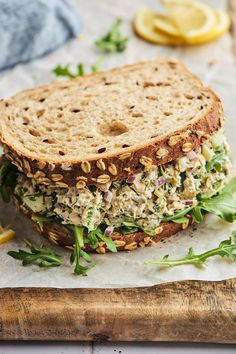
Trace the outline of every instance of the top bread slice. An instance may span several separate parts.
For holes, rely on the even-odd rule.
[[[5,154],[30,178],[35,178],[38,182],[67,188],[73,186],[81,189],[88,184],[102,185],[147,170],[154,165],[161,165],[177,158],[200,145],[223,125],[223,110],[219,99],[211,89],[203,85],[201,81],[186,69],[184,65],[173,59],[159,58],[68,81],[54,83],[20,93],[8,100],[0,101],[0,137],[3,144]]]

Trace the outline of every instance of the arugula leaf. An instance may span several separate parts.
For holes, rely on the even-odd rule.
[[[89,232],[87,236],[84,240],[84,242],[90,244],[90,246],[94,249],[96,249],[99,245],[99,243],[95,233],[92,231],[90,232]]]
[[[190,213],[193,219],[196,223],[199,223],[203,221],[203,214],[200,206],[198,206],[194,207],[191,211],[191,213]]]
[[[181,217],[177,219],[174,219],[173,222],[176,223],[180,224],[185,223],[189,221],[189,219],[185,217]]]
[[[43,226],[44,222],[48,222],[54,220],[54,218],[40,215],[33,214],[31,218],[32,220],[38,224],[41,230],[42,232],[43,230]]]
[[[150,236],[156,236],[156,231],[154,230],[142,229],[143,232]]]
[[[121,224],[123,225],[119,227],[119,231],[123,234],[127,234],[139,231],[139,229],[136,224],[135,224],[132,222],[125,222],[125,221]]]
[[[159,172],[160,176],[161,176],[165,177],[166,175],[165,171],[162,165],[160,165],[159,168]]]
[[[221,164],[224,162],[225,158],[225,153],[221,152],[216,152],[216,153],[211,160],[206,163],[206,171],[209,172],[210,172],[214,167],[217,172],[220,172],[222,168]]]
[[[137,232],[141,230],[145,233],[150,236],[156,236],[156,231],[154,230],[149,230],[141,227],[132,222],[123,222],[123,224],[119,229],[119,231],[123,234],[127,234]]]
[[[66,225],[68,226],[71,231],[72,229],[75,239],[75,245],[70,257],[70,263],[72,264],[75,262],[74,274],[86,276],[87,275],[87,271],[90,267],[82,265],[80,262],[82,257],[86,262],[91,262],[92,260],[91,256],[86,253],[82,248],[84,245],[83,232],[84,234],[84,227],[77,226],[73,225]]]
[[[117,249],[114,242],[111,238],[112,237],[108,237],[103,234],[99,228],[97,228],[99,229],[89,232],[93,234],[104,242],[105,242],[106,246],[111,252],[116,253],[117,251]]]
[[[3,157],[2,160],[2,164],[0,168],[0,193],[3,201],[7,203],[10,201],[10,195],[11,193],[14,189],[16,185],[17,179],[17,169],[7,158]]]
[[[128,41],[128,38],[122,38],[122,36],[120,32],[120,27],[122,23],[122,19],[117,19],[113,24],[111,28],[107,34],[100,39],[95,42],[95,45],[101,49],[105,52],[109,52],[111,53],[118,52],[122,52],[126,49]]]
[[[84,66],[82,63],[79,63],[77,66],[77,75],[75,76],[84,76],[85,75]]]
[[[120,228],[119,226],[119,231],[123,234],[127,234],[136,232],[140,229],[139,228],[135,226],[136,227],[132,226],[134,227],[130,226],[121,226]]]
[[[231,238],[221,241],[218,247],[215,248],[205,252],[201,254],[195,254],[193,248],[189,248],[187,255],[183,258],[181,259],[173,260],[169,259],[169,255],[165,255],[160,261],[150,261],[144,263],[146,264],[155,264],[163,266],[175,266],[187,264],[200,265],[204,264],[208,258],[213,257],[217,255],[228,258],[229,259],[234,262],[236,262],[236,253],[233,251],[236,251],[236,231],[234,231]]]
[[[161,220],[161,222],[175,221],[183,217],[187,214],[189,213],[189,211],[193,209],[192,205],[191,207],[187,208],[182,211],[171,216],[163,217]]]
[[[55,76],[59,77],[63,76],[61,77],[66,77],[71,78],[71,79],[76,77],[76,74],[74,74],[70,71],[69,66],[70,65],[63,66],[60,65],[56,66],[53,70],[53,74],[54,72]]]
[[[92,65],[91,64],[90,69],[92,73],[96,73],[100,71],[100,69],[98,65]]]
[[[56,253],[49,247],[38,247],[29,240],[25,240],[25,243],[27,247],[29,247],[31,252],[29,252],[19,249],[19,251],[18,252],[14,251],[9,251],[7,254],[15,259],[20,260],[22,261],[22,265],[24,266],[32,264],[36,264],[40,267],[43,268],[47,268],[56,266],[60,266],[62,264],[61,257],[61,256]]]
[[[202,198],[192,212],[192,215],[195,221],[198,222],[202,221],[203,216],[204,212],[209,212],[218,216],[224,220],[232,223],[236,218],[236,201],[233,196],[236,191],[236,176],[220,191],[219,191],[218,195],[212,197],[208,199],[206,198]]]
[[[57,77],[66,77],[70,79],[73,79],[77,77],[81,77],[85,75],[86,74],[85,71],[84,65],[85,64],[79,63],[76,68],[76,72],[72,72],[68,64],[64,66],[60,65],[56,66],[53,70],[54,75]],[[93,65],[90,66],[90,71],[94,73],[101,71],[99,63],[100,63],[100,61],[98,62],[97,60],[97,63]]]

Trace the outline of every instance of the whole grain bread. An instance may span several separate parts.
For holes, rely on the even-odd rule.
[[[177,158],[200,145],[223,125],[223,110],[220,100],[212,90],[204,85],[178,61],[170,59],[155,59],[68,81],[54,83],[20,93],[10,99],[0,103],[0,137],[6,154],[28,177],[36,179],[40,183],[54,185],[67,188],[73,186],[80,188],[90,184],[102,185],[147,170],[154,165],[161,165]]]

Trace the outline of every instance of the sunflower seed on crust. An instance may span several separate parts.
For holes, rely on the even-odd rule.
[[[152,159],[148,157],[144,156],[142,156],[139,160],[140,163],[144,166],[148,166],[152,165]]]
[[[87,182],[87,177],[83,176],[80,176],[76,177],[77,182],[78,180],[82,180],[86,182]]]
[[[126,168],[124,168],[124,171],[129,172],[131,171],[130,167]]]
[[[114,240],[114,242],[116,246],[117,247],[121,247],[125,246],[126,242],[125,244],[125,241],[121,240]]]
[[[163,228],[164,227],[160,226],[155,229],[156,235],[160,234],[163,230]]]
[[[205,132],[201,130],[197,130],[196,133],[198,137],[198,138],[202,138],[205,134]]]
[[[96,182],[101,184],[105,184],[109,182],[110,180],[110,176],[105,174],[103,175],[101,175],[97,177]]]
[[[48,233],[48,237],[50,240],[51,241],[56,244],[58,244],[58,235],[57,234],[50,231]]]
[[[106,252],[106,251],[105,247],[101,246],[97,248],[96,251],[97,253],[101,254],[105,254]]]
[[[42,161],[38,161],[37,164],[38,168],[41,170],[46,166],[46,162]]]
[[[150,242],[151,238],[152,237],[148,236],[144,238],[143,242],[146,244],[148,244]]]
[[[172,147],[173,146],[174,146],[180,142],[186,139],[189,135],[189,133],[187,132],[182,132],[184,133],[177,134],[173,136],[170,137],[168,141],[168,145]]]
[[[163,148],[159,148],[156,152],[156,153],[157,158],[161,158],[160,159],[167,157],[165,156],[168,156],[169,152],[167,149]]]
[[[34,174],[34,178],[36,179],[43,178],[45,177],[45,173],[39,170],[35,172],[37,173]]]
[[[50,179],[45,177],[46,178],[40,178],[38,179],[40,183],[46,184],[50,184],[51,182],[51,180]]]
[[[121,160],[131,157],[131,153],[129,152],[125,152],[127,153],[124,153],[120,155],[119,156],[119,160]]]
[[[89,162],[87,161],[83,161],[81,164],[81,168],[83,171],[83,172],[87,174],[88,172],[89,174],[91,170],[91,166]]]
[[[82,189],[86,187],[86,182],[83,180],[78,180],[78,182],[76,184],[76,188],[78,189]]]
[[[54,184],[56,184],[56,186],[63,188],[68,188],[68,185],[67,184],[63,182],[58,181]]]
[[[126,244],[124,247],[125,250],[129,250],[129,251],[133,250],[137,248],[137,242],[131,242],[133,243]]]
[[[59,181],[63,179],[63,176],[60,174],[52,174],[51,177],[52,180],[56,182],[57,181]]]
[[[182,228],[183,230],[187,228],[189,224],[189,220],[184,223],[182,223]]]
[[[188,143],[183,144],[182,149],[182,151],[188,153],[186,152],[190,152],[193,148],[193,144],[191,143],[186,142]]]
[[[111,164],[108,168],[109,172],[114,176],[117,175],[117,169],[115,165],[113,164]]]
[[[99,159],[96,163],[97,166],[101,171],[105,171],[106,167],[106,166],[102,159]]]
[[[30,165],[28,161],[24,159],[23,162],[25,169],[27,173],[31,173],[31,169]]]
[[[49,170],[53,171],[55,168],[55,164],[51,163],[49,163],[48,166]]]

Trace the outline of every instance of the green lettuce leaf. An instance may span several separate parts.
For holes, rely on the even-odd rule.
[[[236,191],[236,175],[217,195],[210,198],[209,199],[205,198],[201,199],[197,207],[193,208],[192,213],[193,218],[197,222],[201,222],[203,217],[204,213],[207,212],[214,214],[226,221],[232,223],[236,218],[236,199],[232,196]]]

